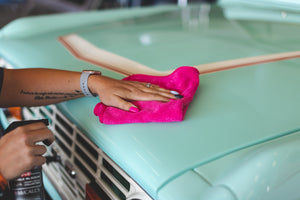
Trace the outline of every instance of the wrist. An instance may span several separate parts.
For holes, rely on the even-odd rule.
[[[89,78],[88,86],[91,93],[95,95],[96,97],[98,94],[97,90],[98,92],[98,90],[102,85],[101,81],[103,77],[104,76],[91,75]]]
[[[96,76],[101,76],[101,72],[99,71],[87,70],[83,70],[80,78],[80,86],[82,91],[84,95],[89,97],[93,97],[97,96],[97,94],[91,90],[89,82],[90,82],[91,77]]]

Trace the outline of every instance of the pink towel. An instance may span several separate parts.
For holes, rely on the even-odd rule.
[[[114,124],[135,123],[158,122],[174,122],[183,120],[187,109],[190,102],[191,102],[199,84],[199,73],[197,69],[193,67],[186,66],[177,68],[172,74],[165,76],[154,76],[137,74],[129,76],[123,79],[124,80],[136,81],[149,83],[154,84],[167,89],[177,91],[184,97],[180,99],[171,99],[169,102],[165,103],[157,101],[133,101],[132,103],[139,108],[140,111],[136,113],[122,110],[114,107],[109,107],[101,103],[97,104],[94,109],[94,114],[99,117],[100,122],[106,124]]]

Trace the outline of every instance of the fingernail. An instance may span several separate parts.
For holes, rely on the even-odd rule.
[[[171,93],[175,95],[179,95],[179,92],[175,91],[170,91]]]
[[[129,111],[135,113],[139,112],[139,109],[135,107],[131,107],[130,106]]]
[[[183,98],[183,96],[179,94],[178,95],[174,95],[175,97],[179,99]]]

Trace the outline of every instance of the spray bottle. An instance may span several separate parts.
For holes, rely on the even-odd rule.
[[[19,177],[16,178],[9,181],[9,199],[12,200],[43,200],[45,199],[42,173],[42,167],[41,166],[37,167],[36,167],[29,171],[24,173]],[[28,125],[29,124],[39,122],[43,122],[48,127],[49,123],[47,119],[42,119],[40,120],[16,121],[11,123],[4,133],[5,134],[20,126]]]

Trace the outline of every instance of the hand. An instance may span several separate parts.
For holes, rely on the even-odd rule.
[[[55,138],[53,133],[48,129],[46,125],[40,122],[22,126],[18,127],[13,130],[5,135],[0,139],[0,172],[5,179],[8,180],[15,178],[19,176],[23,173],[31,169],[36,166],[40,166],[46,162],[46,159],[42,156],[46,151],[46,147],[43,145],[36,145],[37,142],[48,140],[49,144],[53,142]]]
[[[171,99],[176,99],[175,95],[171,93],[171,91],[152,84],[150,88],[146,87],[146,83],[141,82],[131,81],[118,80],[104,76],[90,76],[89,81],[89,88],[92,93],[97,93],[102,103],[108,106],[116,107],[128,111],[131,107],[135,107],[130,101],[136,100],[145,101],[150,101],[154,100],[156,101],[167,102]]]

